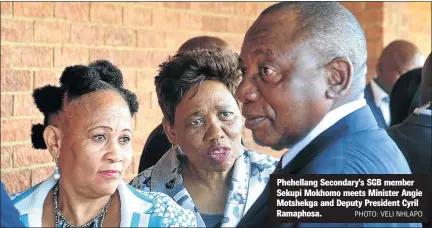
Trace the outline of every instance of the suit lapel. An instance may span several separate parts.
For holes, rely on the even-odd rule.
[[[368,105],[364,107],[350,114],[339,121],[331,127],[322,133],[300,152],[298,154],[290,163],[281,170],[281,174],[297,174],[304,167],[327,145],[344,136],[367,129],[378,129],[377,123]],[[267,185],[263,192],[257,200],[242,219],[238,226],[255,226],[261,223],[261,225],[263,220],[268,221],[269,219],[268,211],[269,191],[269,185]]]

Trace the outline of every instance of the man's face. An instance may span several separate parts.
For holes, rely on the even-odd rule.
[[[299,39],[295,23],[288,25],[287,21],[295,22],[295,14],[282,15],[262,15],[251,27],[245,37],[240,56],[246,72],[235,96],[243,103],[243,114],[246,119],[246,127],[252,130],[254,140],[259,144],[271,147],[278,150],[288,147],[303,138],[324,116],[331,108],[331,100],[326,98],[327,83],[326,78],[327,71],[323,64],[319,62],[317,57],[306,39]]]

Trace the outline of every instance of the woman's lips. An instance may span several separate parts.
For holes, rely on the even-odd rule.
[[[118,170],[104,170],[106,171],[102,171],[98,172],[101,176],[107,179],[118,179],[116,178],[120,177],[120,173],[122,173]]]
[[[251,130],[255,129],[263,122],[268,118],[261,116],[249,116],[251,117],[247,117],[245,123],[246,128],[250,129]]]
[[[231,148],[227,146],[219,146],[211,148],[210,148],[207,153],[207,156],[216,161],[219,163],[221,163],[226,160],[229,156],[231,152]]]

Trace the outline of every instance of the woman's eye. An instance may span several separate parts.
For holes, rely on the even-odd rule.
[[[266,67],[262,67],[261,69],[260,67],[260,74],[261,76],[265,76],[273,73],[274,71],[271,69]]]
[[[95,141],[101,142],[106,140],[106,139],[105,135],[101,134],[96,134],[98,135],[94,135],[93,138]]]
[[[131,140],[131,138],[127,136],[126,137],[122,137],[120,140],[120,143],[123,144],[128,144]]]
[[[231,112],[223,112],[220,114],[224,117],[229,117],[234,114]]]

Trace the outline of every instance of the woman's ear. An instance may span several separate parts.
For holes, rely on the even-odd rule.
[[[58,128],[51,125],[47,125],[43,133],[43,137],[47,148],[55,160],[56,159],[58,158],[60,154],[61,140],[61,133],[59,129]]]
[[[168,119],[164,117],[162,121],[164,130],[166,135],[167,135],[168,140],[173,144],[177,144],[176,134],[175,133],[171,124]]]

